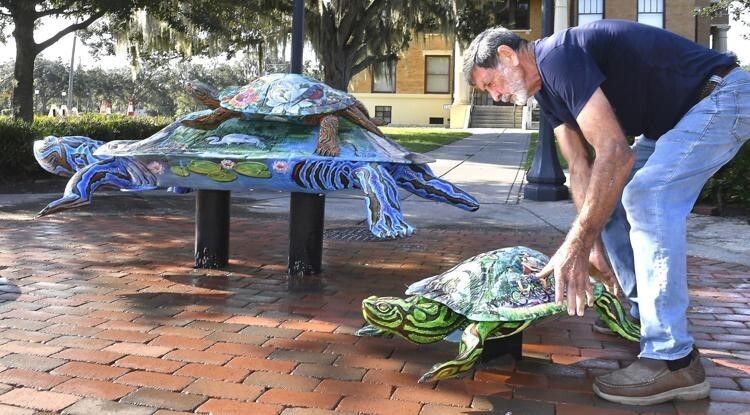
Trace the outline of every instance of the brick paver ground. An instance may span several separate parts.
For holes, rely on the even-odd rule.
[[[435,362],[455,356],[456,346],[444,343],[418,347],[397,339],[358,338],[351,334],[362,325],[359,302],[367,295],[400,295],[409,282],[437,273],[474,254],[499,247],[523,244],[549,252],[561,241],[562,234],[534,230],[492,229],[421,229],[416,236],[402,241],[379,242],[325,241],[323,292],[291,293],[287,291],[286,270],[288,221],[282,217],[232,218],[231,265],[226,271],[192,270],[193,221],[185,215],[150,216],[128,214],[103,216],[68,215],[36,220],[0,221],[0,267],[0,337],[0,414],[68,413],[73,414],[178,414],[189,413],[314,415],[334,413],[415,414],[653,414],[750,414],[750,269],[740,265],[690,258],[691,325],[713,386],[710,400],[636,408],[608,403],[592,396],[592,377],[629,364],[639,348],[619,338],[592,332],[593,311],[582,318],[563,317],[526,331],[523,361],[516,363],[506,358],[479,365],[471,377],[418,385],[415,380]]]

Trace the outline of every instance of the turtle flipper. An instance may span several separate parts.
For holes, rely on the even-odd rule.
[[[459,349],[459,353],[456,358],[450,361],[436,364],[417,381],[421,383],[456,377],[467,372],[471,369],[482,354],[484,343],[491,333],[501,325],[501,322],[473,322],[466,327],[461,338]]]
[[[344,109],[339,112],[342,116],[351,122],[362,127],[375,134],[384,138],[384,134],[373,121],[366,112],[364,112],[356,106],[351,106]]]
[[[355,101],[354,106],[360,111],[377,127],[385,125],[385,123],[383,119],[378,117],[371,117],[365,105],[360,101],[355,98]]]
[[[614,332],[628,340],[636,342],[640,341],[640,324],[633,322],[626,316],[626,312],[623,308],[619,299],[607,291],[603,291],[599,297],[594,302],[594,308],[608,327]]]
[[[77,171],[67,183],[63,197],[50,203],[38,213],[37,217],[43,216],[63,210],[70,209],[89,204],[93,193],[102,186],[106,186],[118,189],[131,189],[152,188],[155,183],[155,178],[148,170],[140,171],[141,166],[135,164],[128,159],[116,157],[102,160],[84,167]]]
[[[407,223],[400,209],[399,194],[394,180],[382,166],[375,164],[367,164],[353,170],[352,174],[356,181],[367,197],[366,202],[368,213],[367,219],[370,230],[376,237],[387,238],[404,237],[410,235],[414,232],[414,228]]]
[[[385,330],[378,328],[371,324],[367,324],[355,332],[354,335],[362,337],[392,337],[393,334]]]
[[[338,156],[340,153],[340,147],[338,143],[338,136],[339,122],[338,117],[330,114],[320,119],[320,123],[318,141],[315,153],[324,156]]]
[[[240,116],[239,112],[227,109],[222,107],[218,107],[208,114],[189,119],[185,119],[180,122],[184,125],[193,128],[205,130],[211,130],[216,128],[223,122],[231,118]]]
[[[462,209],[470,211],[476,211],[479,207],[479,202],[469,194],[451,183],[435,176],[429,167],[424,164],[394,164],[391,173],[399,186],[421,197],[453,205]]]

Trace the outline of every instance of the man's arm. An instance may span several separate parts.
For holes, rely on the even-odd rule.
[[[584,163],[580,161],[582,148],[585,154],[585,147],[578,134],[572,129],[563,130],[561,149],[565,156],[567,151],[575,161],[575,166],[571,169],[576,170],[573,194],[579,212],[564,242],[540,275],[548,275],[553,269],[556,276],[556,301],[561,304],[565,285],[567,285],[568,311],[570,315],[577,314],[582,316],[587,295],[589,305],[593,300],[589,279],[589,255],[601,232],[619,199],[634,162],[634,156],[628,145],[623,132],[607,99],[598,87],[577,118],[583,137],[594,149],[596,156],[588,174],[583,174],[586,170]],[[585,185],[585,176],[590,177]],[[570,139],[577,136],[578,140]],[[572,181],[574,176],[571,172]]]
[[[570,188],[572,196],[577,212],[580,211],[584,201],[591,173],[591,168],[588,151],[586,147],[584,139],[577,130],[564,123],[554,129],[554,133],[563,156],[568,164],[568,168],[571,183]]]
[[[577,120],[584,138],[593,148],[596,154],[591,170],[591,174],[585,197],[578,216],[568,237],[576,244],[580,243],[584,248],[589,249],[605,225],[620,197],[634,163],[635,157],[627,142],[626,138],[606,97],[601,89],[597,89],[579,114]]]
[[[566,124],[560,124],[554,131],[561,152],[568,164],[568,169],[570,176],[570,188],[576,211],[580,212],[585,199],[591,175],[591,155],[585,140],[577,129],[573,128]],[[590,252],[589,259],[589,274],[605,285],[608,291],[616,295],[619,290],[619,285],[607,258],[606,252],[600,236],[595,242]]]

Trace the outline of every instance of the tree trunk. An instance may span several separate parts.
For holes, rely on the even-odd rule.
[[[349,59],[345,49],[337,53],[325,53],[329,56],[323,56],[324,68],[324,82],[328,85],[332,87],[346,92],[351,78],[351,66],[346,64]]]
[[[262,76],[265,75],[265,65],[264,61],[265,57],[264,48],[264,44],[261,40],[261,42],[259,42],[257,46],[258,64],[258,76]]]
[[[16,45],[16,57],[14,71],[15,85],[13,91],[12,104],[14,117],[32,123],[34,115],[33,100],[34,95],[33,76],[35,58],[39,52],[33,36],[35,18],[34,11],[35,2],[18,2],[17,12],[14,16],[14,27],[13,35]]]
[[[336,89],[347,92],[348,87],[349,79],[345,79],[344,75],[337,71],[329,71],[327,65],[324,69],[324,82],[328,85]]]

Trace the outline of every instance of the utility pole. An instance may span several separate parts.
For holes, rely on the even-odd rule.
[[[73,95],[74,70],[75,50],[76,46],[77,32],[73,32],[73,42],[71,56],[69,72],[68,88],[67,95],[67,109],[69,115],[72,109]]]

